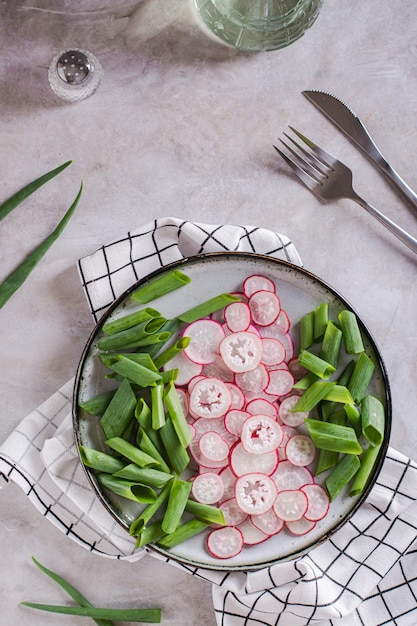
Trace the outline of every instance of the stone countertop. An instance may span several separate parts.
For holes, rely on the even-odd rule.
[[[62,235],[24,285],[1,311],[0,442],[6,438],[22,418],[73,376],[93,323],[77,275],[76,260],[156,217],[171,216],[208,223],[255,224],[291,236],[306,267],[341,292],[365,321],[382,353],[391,382],[394,408],[391,446],[416,459],[417,430],[412,426],[417,398],[415,374],[417,355],[417,291],[414,287],[416,257],[361,208],[347,199],[325,205],[295,180],[271,146],[290,123],[352,167],[356,191],[412,234],[417,235],[416,214],[365,157],[300,94],[305,88],[332,92],[351,105],[364,121],[380,148],[408,183],[416,190],[417,5],[411,0],[400,3],[352,0],[325,0],[318,21],[302,39],[282,51],[254,54],[237,52],[207,37],[195,22],[188,0],[92,1],[73,3],[54,0],[0,0],[0,156],[2,181],[0,202],[32,179],[71,158],[73,165],[0,223],[1,277],[5,276],[53,227],[75,196],[82,178],[85,187],[78,209]],[[30,564],[31,555],[76,583],[93,602],[101,603],[110,591],[120,604],[162,605],[165,626],[216,625],[209,585],[147,557],[134,565],[92,555],[69,540],[38,513],[16,485],[9,485],[0,493],[0,543],[2,555],[0,606],[4,624],[26,625],[30,610],[17,606],[23,600],[62,602],[62,593]],[[48,86],[47,70],[52,57],[69,46],[90,49],[100,60],[105,74],[95,95],[71,105],[58,99]],[[30,612],[31,626],[69,624],[68,618]],[[81,618],[70,618],[73,625],[84,623]]]

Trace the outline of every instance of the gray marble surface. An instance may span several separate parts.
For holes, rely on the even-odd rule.
[[[4,440],[23,417],[72,377],[93,324],[77,277],[76,260],[153,218],[169,215],[202,222],[252,224],[283,232],[293,238],[306,268],[319,275],[344,295],[367,323],[384,357],[392,387],[394,412],[391,445],[416,459],[417,431],[415,427],[417,336],[416,256],[355,204],[346,200],[324,205],[296,181],[271,147],[285,126],[292,123],[352,167],[357,191],[411,233],[417,236],[417,215],[366,159],[300,94],[305,88],[331,91],[350,104],[366,123],[383,152],[410,185],[416,188],[417,6],[414,0],[389,1],[325,0],[319,20],[301,40],[284,50],[257,54],[239,53],[208,38],[195,23],[188,0],[98,1],[0,0],[0,158],[2,179],[0,201],[37,176],[71,158],[73,165],[4,220],[0,227],[1,277],[6,275],[56,223],[77,192],[82,177],[85,191],[76,213],[63,234],[20,291],[1,310],[0,442]],[[62,602],[62,594],[30,564],[31,555],[76,582],[93,602],[102,603],[110,594],[121,605],[145,603],[162,606],[165,626],[215,625],[210,586],[148,558],[133,565],[93,556],[64,536],[34,509],[19,489],[11,484],[0,492],[0,611],[3,624],[42,626],[84,623],[82,618],[49,617],[18,606],[23,599]],[[47,83],[47,68],[54,55],[68,45],[90,49],[100,60],[105,74],[95,95],[82,102],[68,105],[55,96]]]

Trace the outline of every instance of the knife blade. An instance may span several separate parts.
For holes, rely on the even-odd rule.
[[[301,93],[309,100],[350,139],[365,153],[396,186],[410,202],[415,212],[417,213],[417,195],[407,184],[387,161],[375,143],[367,129],[363,123],[352,109],[338,98],[328,93],[315,90],[306,90]]]

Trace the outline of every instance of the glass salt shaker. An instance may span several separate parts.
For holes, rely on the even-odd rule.
[[[50,86],[56,95],[62,99],[70,102],[74,102],[82,100],[92,95],[96,90],[101,80],[102,74],[102,67],[98,59],[90,52],[86,50],[73,48],[63,51],[56,55],[51,62],[48,73],[48,78]]]

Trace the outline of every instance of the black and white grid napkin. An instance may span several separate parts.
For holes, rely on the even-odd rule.
[[[179,565],[165,558],[168,562],[212,583],[214,608],[219,626],[279,625],[284,626],[417,626],[417,464],[390,448],[379,477],[364,505],[343,527],[324,543],[302,557],[257,571],[226,573]],[[70,380],[44,403],[25,417],[0,448],[0,476],[5,484],[11,481],[19,485],[42,514],[72,539],[87,549],[105,557],[135,561],[148,554],[160,559],[164,558],[148,549],[135,550],[135,542],[106,511],[93,492],[81,465],[73,437],[71,407],[74,380]],[[82,283],[94,320],[98,320],[112,302],[138,279],[166,264],[201,253],[231,250],[262,253],[301,265],[301,260],[293,244],[286,236],[253,226],[217,225],[193,223],[174,218],[162,218],[154,221],[118,240],[103,246],[91,255],[80,260],[78,265]]]

